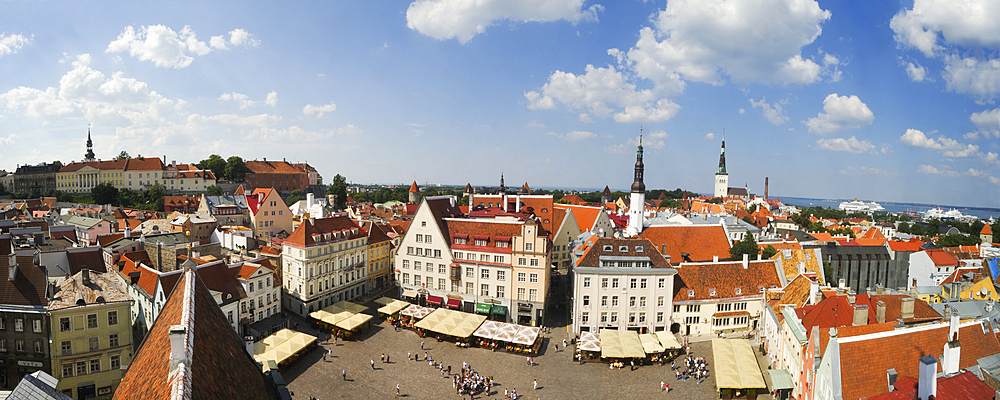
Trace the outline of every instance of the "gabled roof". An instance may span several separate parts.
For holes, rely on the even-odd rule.
[[[839,327],[853,325],[854,308],[849,302],[847,296],[832,296],[824,299],[815,305],[807,305],[795,311],[800,317],[807,332],[811,331],[812,327],[817,326],[823,331],[833,327]],[[855,305],[863,305],[868,306],[868,318],[869,324],[877,324],[877,301],[882,301],[886,304],[885,321],[894,321],[898,319],[902,319],[904,323],[914,323],[940,320],[942,316],[922,300],[914,299],[913,317],[904,319],[901,318],[901,307],[902,299],[910,296],[902,294],[882,295],[873,295],[861,294],[855,296]],[[820,344],[825,347],[825,342]]]
[[[980,234],[985,235],[992,235],[992,232],[990,224],[986,223],[988,224],[984,224],[984,226],[980,233]]]
[[[659,253],[650,241],[640,238],[602,238],[598,237],[585,251],[584,255],[579,259],[577,267],[601,268],[601,256],[620,257],[645,257],[649,259],[651,268],[672,268],[671,264]]]
[[[160,171],[166,169],[161,159],[156,157],[151,158],[145,158],[141,159],[137,158],[128,159],[125,168],[126,171]]]
[[[959,263],[958,259],[954,256],[943,250],[939,249],[927,249],[923,251],[930,257],[935,266],[957,266]]]
[[[945,323],[844,338],[838,338],[842,394],[844,399],[858,399],[888,393],[888,386],[886,380],[886,370],[894,368],[900,376],[919,376],[919,358],[928,355],[939,357],[948,338],[949,325]],[[959,368],[964,369],[977,365],[979,358],[1000,352],[996,336],[987,323],[975,322],[962,323],[959,329],[959,341],[961,345]]]
[[[62,173],[78,171],[87,167],[90,167],[97,170],[125,170],[127,159],[122,160],[107,160],[101,161],[79,162],[73,162],[60,168],[58,172]]]
[[[780,311],[783,305],[792,305],[797,308],[803,306],[809,299],[811,286],[813,281],[804,275],[798,275],[787,284],[784,288],[780,298],[771,305],[776,314],[780,314]]]
[[[778,273],[775,260],[748,261],[745,269],[742,261],[695,263],[682,263],[677,269],[678,273],[674,280],[674,302],[691,301],[711,301],[720,299],[762,295],[761,289],[782,287],[785,283]],[[715,296],[711,295],[714,289]],[[740,293],[736,293],[738,288]]]
[[[249,161],[244,161],[244,163],[250,172],[256,174],[271,174],[275,173],[290,174],[305,174],[306,172],[285,161],[262,161],[253,160]]]
[[[452,249],[484,251],[506,253],[511,253],[512,245],[505,247],[496,247],[496,241],[509,243],[512,237],[521,235],[521,223],[500,222],[494,219],[447,219],[445,222],[448,233],[446,239]],[[467,239],[466,244],[455,244],[454,239],[461,236]],[[479,246],[475,244],[477,239],[487,241],[487,246]]]
[[[995,391],[971,371],[967,371],[954,376],[937,378],[935,399],[942,400],[995,400]],[[869,400],[910,400],[917,399],[919,378],[915,377],[903,376],[898,378],[894,385],[895,391],[867,398]]]
[[[581,232],[588,232],[593,228],[601,212],[603,212],[602,207],[578,205],[554,204],[552,207],[572,210],[577,224]]]
[[[887,242],[891,250],[896,251],[904,252],[905,251],[916,252],[921,250],[921,246],[923,246],[926,242],[921,241],[918,239],[914,238],[909,241],[897,241],[895,240]]]
[[[719,225],[662,225],[648,227],[640,233],[640,237],[650,240],[663,255],[669,256],[669,260],[675,264],[684,260],[682,253],[687,253],[691,261],[711,261],[716,255],[721,259],[730,258],[730,242],[723,227]]]
[[[136,354],[115,393],[114,399],[271,399],[260,369],[246,351],[244,344],[231,327],[199,275],[189,270],[182,274],[176,289],[172,291],[159,316]],[[180,365],[171,371],[171,349],[170,330],[177,325],[184,327],[187,332],[180,344],[188,351],[182,356]]]
[[[809,233],[809,235],[816,239],[818,241],[823,242],[827,242],[834,241],[834,240],[831,234],[827,232],[817,232],[815,233]]]
[[[564,200],[570,204],[571,205],[584,205],[589,204],[577,195],[566,195],[561,198],[560,197],[560,201]]]
[[[10,258],[6,256],[0,256],[0,304],[5,304],[25,306],[47,306],[46,292],[47,284],[46,275],[41,268],[32,264],[17,266],[13,282],[9,279],[12,266],[9,265]],[[4,242],[0,239],[0,247]],[[9,238],[7,244],[9,249]]]
[[[317,240],[321,241],[337,241],[345,239],[356,239],[367,235],[355,222],[348,217],[344,216],[336,216],[332,217],[313,220],[304,220],[283,243],[300,247],[310,246],[318,243]],[[332,234],[335,233],[342,233],[340,237],[335,237],[325,238],[326,234]]]
[[[103,273],[107,271],[103,257],[102,251],[100,247],[88,247],[84,248],[71,248],[66,250],[70,268],[71,274],[75,274],[84,268]]]

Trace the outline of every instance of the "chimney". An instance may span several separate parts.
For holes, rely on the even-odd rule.
[[[866,287],[866,294],[869,296],[873,295],[873,289],[870,287]]]
[[[314,194],[311,192],[310,192],[306,194],[306,196],[307,204],[306,202],[307,207],[311,207],[314,203],[315,199],[314,198]]]
[[[800,261],[798,264],[798,273],[800,274],[804,274],[805,272],[805,263],[804,261]]]
[[[847,300],[849,304],[853,306],[855,304],[856,300],[856,294],[854,290],[850,290],[848,291],[847,292]]]
[[[81,278],[83,286],[87,286],[91,283],[90,276],[90,272],[88,268],[83,268],[81,271]]]
[[[769,181],[769,177],[765,177],[764,195],[764,199],[767,200],[768,198],[768,191]]]
[[[917,390],[918,398],[920,400],[930,400],[932,396],[936,397],[937,382],[936,377],[937,364],[938,362],[932,355],[927,355],[919,359],[919,373]]]
[[[844,289],[846,286],[846,281],[844,278],[840,278],[838,281],[838,289]]]
[[[876,295],[883,295],[884,291],[884,288],[882,284],[877,284],[875,290]]]
[[[819,282],[811,282],[810,287],[809,304],[815,304],[820,301],[819,297],[820,293],[819,290]]]
[[[244,342],[246,350],[250,355],[252,357],[253,357],[254,349],[254,344],[253,337],[251,336],[245,336],[244,338]]]
[[[886,304],[883,300],[879,300],[876,305],[876,321],[881,324],[885,322]]]
[[[904,297],[901,299],[900,318],[903,319],[908,319],[913,318],[914,314],[914,299],[911,297]]]
[[[189,364],[188,350],[186,344],[187,327],[182,325],[172,325],[169,329],[169,340],[170,344],[169,361],[169,373],[173,373],[181,363]]]
[[[992,299],[988,299],[985,306],[985,310],[986,312],[990,312],[993,310],[994,306],[993,301]]]
[[[898,375],[897,371],[893,368],[887,370],[888,391],[891,392],[895,390],[894,385],[897,381]]]
[[[17,270],[18,264],[14,264],[9,267],[9,272],[8,281],[12,282],[15,281],[17,274]]]
[[[942,372],[948,375],[957,373],[959,370],[960,357],[959,326],[959,318],[957,310],[952,310],[950,318],[948,342],[944,343],[942,357]]]
[[[748,269],[749,261],[749,256],[748,254],[744,254],[742,264],[744,269]]]
[[[714,255],[713,258],[713,262],[717,262],[719,261],[719,257],[718,255]]]
[[[866,305],[854,305],[853,326],[865,325],[869,324],[868,323],[869,307]]]

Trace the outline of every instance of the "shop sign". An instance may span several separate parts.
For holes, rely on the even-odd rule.
[[[29,361],[25,361],[19,360],[18,363],[19,366],[29,367],[40,368],[43,366],[43,362]]]
[[[98,388],[97,394],[100,395],[106,395],[111,394],[112,388],[111,386],[108,386],[104,387]]]

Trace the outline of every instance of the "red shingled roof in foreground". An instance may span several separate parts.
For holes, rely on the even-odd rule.
[[[682,253],[688,253],[691,261],[712,261],[715,255],[722,259],[730,258],[730,243],[724,229],[721,225],[671,225],[669,226],[655,226],[645,229],[639,236],[652,242],[664,256],[670,256],[669,260],[673,263],[678,263],[683,261]]]
[[[995,392],[972,372],[965,372],[952,377],[942,377],[937,379],[937,387],[935,399],[940,400],[990,400],[995,398]],[[917,398],[919,378],[906,376],[899,378],[894,385],[895,391],[869,398],[868,400],[912,400]]]

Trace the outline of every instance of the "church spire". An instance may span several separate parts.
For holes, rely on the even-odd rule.
[[[506,193],[506,186],[505,186],[503,173],[501,173],[500,183],[500,187],[499,190],[500,194]]]
[[[725,130],[724,130],[719,165],[716,175],[728,175],[726,168],[725,155]]]
[[[640,133],[639,144],[637,148],[637,160],[635,166],[634,181],[631,187],[631,193],[645,193],[645,186],[643,180],[644,167],[643,162],[643,148],[641,143],[642,141],[642,133]]]
[[[86,144],[87,147],[87,151],[84,158],[84,161],[95,161],[96,159],[95,153],[93,151],[93,145],[91,137],[91,129],[88,124],[88,136]]]

